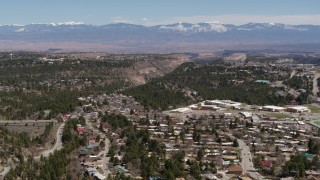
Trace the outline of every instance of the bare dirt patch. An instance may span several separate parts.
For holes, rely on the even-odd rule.
[[[13,131],[17,133],[21,133],[25,132],[32,138],[34,138],[43,134],[45,127],[48,124],[46,123],[38,123],[34,122],[36,123],[28,123],[10,124],[4,125],[8,130]]]

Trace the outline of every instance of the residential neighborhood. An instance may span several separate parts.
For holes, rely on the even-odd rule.
[[[83,55],[75,53],[75,57],[69,57],[64,54],[48,56],[35,54],[27,61],[21,60],[31,55],[20,53],[21,61],[17,64],[13,61],[3,63],[2,67],[19,68],[31,68],[24,71],[12,71],[19,79],[13,77],[6,81],[9,71],[2,72],[4,76],[1,86],[2,117],[8,119],[0,122],[0,132],[3,136],[0,142],[1,149],[0,174],[7,179],[17,179],[27,177],[31,179],[105,179],[109,180],[144,179],[152,180],[173,179],[224,179],[319,179],[320,162],[319,157],[320,145],[320,131],[319,68],[315,65],[298,63],[287,55],[285,60],[282,56],[249,54],[244,61],[245,54],[227,54],[222,57],[205,63],[198,59],[195,63],[178,59],[169,71],[162,70],[162,65],[176,58],[184,58],[191,55],[136,55],[97,53],[90,53],[90,60]],[[42,66],[51,66],[44,70],[37,68]],[[47,78],[48,74],[56,78]]]
[[[265,106],[247,105],[243,103],[226,100],[208,100],[186,107],[163,112],[153,111],[148,112],[137,102],[133,98],[120,94],[113,94],[93,97],[80,98],[84,102],[83,109],[67,117],[80,118],[85,118],[85,125],[78,124],[77,130],[78,136],[86,136],[87,144],[79,149],[78,162],[83,169],[83,173],[96,179],[106,179],[111,176],[122,175],[138,179],[144,179],[140,170],[125,161],[126,153],[122,148],[126,143],[128,137],[120,135],[123,131],[115,129],[108,122],[103,122],[103,117],[106,113],[111,114],[118,114],[127,118],[138,131],[145,131],[151,140],[155,140],[162,145],[164,157],[158,157],[159,169],[164,169],[166,159],[171,159],[179,153],[183,153],[182,165],[185,172],[191,173],[192,169],[190,162],[195,162],[203,173],[198,172],[203,179],[231,179],[235,178],[246,179],[264,179],[281,174],[283,168],[292,155],[300,154],[311,161],[318,155],[310,153],[309,146],[311,140],[315,143],[319,141],[320,130],[309,123],[319,115],[312,112],[307,106],[279,106],[269,105]],[[316,171],[307,171],[306,174],[311,177],[320,177]],[[154,153],[150,148],[147,152],[149,158]],[[158,176],[151,176],[147,179],[154,179]],[[104,104],[97,107],[92,104]]]

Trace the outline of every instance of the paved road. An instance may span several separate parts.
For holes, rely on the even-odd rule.
[[[315,96],[317,96],[318,91],[319,93],[318,83],[317,79],[320,78],[320,73],[315,73],[313,80],[313,87],[312,91]]]
[[[245,142],[243,140],[239,139],[237,139],[238,144],[241,151],[241,165],[243,169],[243,174],[248,173],[251,177],[255,179],[260,180],[264,179],[264,177],[257,172],[252,172],[256,170],[253,165],[252,158],[249,146],[247,146]]]
[[[10,171],[11,167],[9,166],[5,166],[4,169],[0,174],[0,179],[2,179],[2,177],[3,177]]]
[[[65,124],[66,123],[62,123],[58,129],[56,135],[56,139],[54,147],[50,149],[42,151],[40,155],[33,158],[37,159],[36,160],[40,159],[41,155],[45,157],[47,157],[56,150],[58,150],[62,149],[63,145],[61,138],[63,129]]]
[[[102,163],[102,169],[104,173],[104,177],[105,175],[107,178],[110,173],[108,166],[109,162],[109,157],[106,157],[107,154],[109,150],[109,146],[110,142],[109,139],[105,138],[105,150],[103,154]]]
[[[235,137],[230,134],[227,134],[229,137],[233,139],[237,139],[238,144],[241,151],[241,162],[240,164],[243,169],[243,174],[249,174],[253,179],[258,180],[263,180],[264,178],[260,173],[256,172],[253,172],[257,170],[254,167],[252,160],[253,160],[252,157],[250,150],[250,148],[243,140],[235,138]]]
[[[108,167],[109,161],[109,157],[106,157],[107,154],[109,150],[109,146],[110,142],[109,139],[105,138],[105,149],[102,153],[103,154],[102,161],[102,166],[101,168],[103,172],[103,175],[107,177],[110,173],[110,171]],[[95,134],[99,134],[101,137],[106,136],[96,128],[93,127],[91,121],[88,119],[90,119],[89,116],[85,116],[86,122],[86,124],[87,128],[93,130],[93,131]],[[100,154],[102,152],[98,153]]]
[[[254,167],[253,166],[251,154],[249,146],[247,146],[243,140],[239,139],[237,139],[239,146],[239,147],[241,151],[241,165],[243,169],[244,174],[245,173],[249,170],[254,170]]]
[[[15,124],[24,123],[22,124],[29,123],[50,123],[52,122],[57,123],[57,120],[0,120],[0,124],[6,124],[6,123],[11,124]]]

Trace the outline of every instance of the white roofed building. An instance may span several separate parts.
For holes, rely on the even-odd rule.
[[[302,106],[293,106],[291,107],[287,107],[287,111],[289,112],[302,113],[310,113],[311,111],[308,107]]]
[[[286,108],[278,106],[268,105],[267,106],[263,106],[262,109],[262,110],[274,112],[282,112],[286,110]]]

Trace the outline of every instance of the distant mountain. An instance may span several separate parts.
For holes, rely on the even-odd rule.
[[[189,23],[178,23],[165,25],[147,26],[121,23],[117,24],[112,24],[97,26],[74,22],[69,22],[65,23],[38,24],[20,25],[0,25],[0,40],[13,42],[18,41],[37,43],[42,42],[68,42],[91,43],[104,43],[116,45],[125,49],[125,47],[141,47],[140,50],[143,50],[145,46],[150,48],[159,46],[159,43],[167,45],[168,49],[173,48],[180,44],[184,45],[179,49],[183,51],[186,44],[190,47],[194,42],[194,45],[201,44],[202,47],[213,43],[228,44],[273,44],[271,43],[284,44],[315,43],[320,43],[320,26],[316,25],[292,25],[273,23],[251,23],[240,25],[225,24],[218,22],[210,22],[193,24]]]

